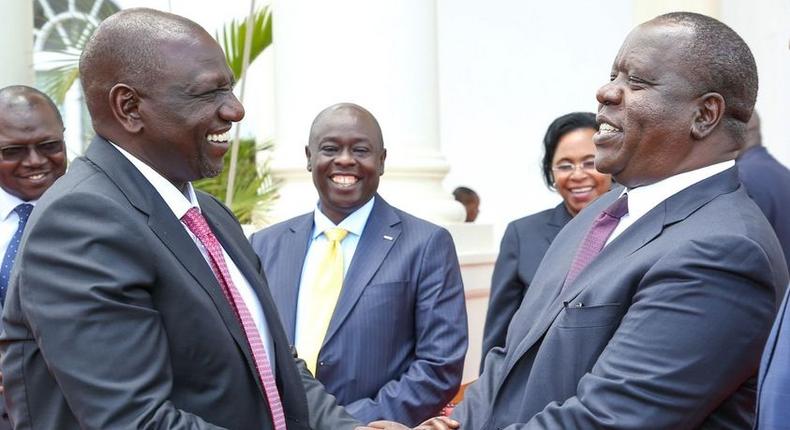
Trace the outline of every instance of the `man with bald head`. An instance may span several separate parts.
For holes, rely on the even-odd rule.
[[[314,211],[272,226],[253,235],[251,241],[262,262],[289,339],[315,375],[350,413],[363,422],[381,419],[395,420],[414,425],[438,413],[455,394],[460,383],[467,344],[466,314],[462,281],[454,244],[447,230],[392,207],[377,192],[386,156],[381,130],[375,116],[356,104],[342,103],[328,107],[318,114],[312,125],[305,150],[307,166],[319,195],[319,201]]]
[[[0,309],[5,300],[9,277],[29,215],[40,197],[55,181],[65,173],[67,161],[63,136],[64,128],[60,113],[49,97],[34,88],[19,85],[0,88],[0,247],[3,251],[3,258],[0,267]],[[0,430],[11,428],[4,405],[0,403]]]
[[[291,354],[258,260],[230,211],[213,198],[192,188],[190,181],[220,173],[231,126],[245,115],[242,106],[233,94],[233,76],[217,43],[198,25],[182,17],[148,9],[128,9],[104,20],[86,45],[80,61],[82,84],[97,136],[86,152],[40,201],[29,222],[11,280],[3,316],[5,327],[0,343],[6,386],[6,402],[16,429],[323,429],[351,429],[357,424]]]
[[[566,225],[549,248],[508,330],[505,346],[488,352],[480,379],[466,390],[464,399],[453,413],[454,422],[433,420],[428,428],[497,429],[749,429],[753,424],[758,363],[781,295],[789,280],[780,245],[766,220],[741,186],[733,160],[742,144],[757,92],[757,70],[749,48],[733,30],[713,18],[684,12],[662,15],[637,27],[627,37],[615,59],[608,82],[597,91],[599,132],[595,136],[597,168],[623,185],[600,197]],[[376,423],[376,427],[399,428],[391,424]]]

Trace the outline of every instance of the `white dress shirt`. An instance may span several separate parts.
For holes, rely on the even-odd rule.
[[[131,162],[150,183],[160,195],[176,217],[180,220],[188,210],[194,207],[200,210],[192,185],[187,183],[186,195],[181,193],[174,185],[145,163],[113,143],[115,148]],[[273,353],[273,344],[263,312],[262,307],[253,289],[248,281],[240,271],[228,254],[226,250],[222,247],[224,259],[234,285],[240,294],[255,323],[269,359],[270,364],[273,374],[275,370],[275,357]],[[208,252],[198,238],[190,231],[186,225],[182,222],[184,228],[198,248],[209,266],[211,265]]]
[[[0,250],[2,250],[2,256],[0,262],[5,257],[5,253],[9,244],[19,225],[19,215],[13,210],[20,204],[27,203],[35,206],[38,200],[24,201],[0,188]]]
[[[717,174],[735,165],[734,159],[675,175],[655,183],[622,191],[628,194],[628,213],[621,218],[617,226],[607,241],[607,245],[629,227],[648,212],[659,204],[673,195],[701,181]]]
[[[314,211],[314,225],[311,236],[301,274],[298,297],[295,330],[295,344],[299,340],[301,335],[312,330],[315,321],[306,309],[302,309],[302,304],[307,302],[303,298],[310,293],[310,287],[314,281],[320,263],[328,248],[329,242],[323,232],[332,228],[342,228],[349,232],[341,243],[344,268],[343,277],[347,273],[358,244],[373,207],[375,198],[370,199],[367,203],[346,217],[340,224],[336,225],[322,213],[319,206]]]

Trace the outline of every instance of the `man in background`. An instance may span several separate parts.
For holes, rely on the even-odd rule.
[[[465,222],[470,223],[475,221],[479,214],[480,200],[479,196],[475,191],[470,188],[462,186],[458,186],[453,192],[454,199],[462,204],[466,211],[466,215]]]
[[[760,115],[755,111],[747,125],[747,130],[744,148],[740,151],[736,164],[740,178],[747,192],[766,216],[773,228],[783,249],[786,262],[790,267],[790,211],[790,171],[773,157],[762,144]]]
[[[36,89],[22,85],[6,87],[0,90],[0,247],[4,251],[0,271],[0,303],[4,304],[10,273],[20,246],[21,237],[33,208],[41,196],[66,170],[67,160],[63,134],[64,128],[60,112],[48,96]],[[3,398],[0,398],[0,430],[11,429]],[[2,373],[0,373],[0,385],[2,382]]]
[[[467,345],[466,313],[462,280],[453,242],[447,230],[392,207],[377,192],[386,156],[381,129],[372,114],[357,104],[341,103],[326,108],[314,119],[306,148],[307,166],[319,195],[318,207],[313,211],[253,234],[251,241],[262,262],[289,339],[315,375],[350,413],[363,422],[379,419],[395,420],[414,425],[438,413],[455,394],[460,384]]]

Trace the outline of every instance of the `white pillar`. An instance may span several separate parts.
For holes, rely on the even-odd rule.
[[[435,0],[404,0],[383,2],[364,0],[316,1],[302,0],[274,1],[275,152],[272,164],[274,174],[283,180],[280,190],[280,199],[269,218],[276,221],[312,210],[318,199],[307,170],[304,151],[311,122],[318,112],[329,105],[340,102],[354,102],[370,110],[381,124],[388,155],[379,191],[391,203],[411,213],[443,224],[464,220],[464,210],[441,185],[449,167],[439,147],[436,12]]]
[[[3,2],[2,9],[0,13],[0,66],[0,88],[12,85],[32,85],[34,81],[33,62],[33,5],[32,0],[15,0]]]

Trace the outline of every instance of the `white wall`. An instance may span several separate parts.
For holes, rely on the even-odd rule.
[[[756,108],[760,112],[762,124],[763,143],[776,158],[786,166],[790,166],[790,0],[764,0],[756,1],[722,0],[721,19],[741,35],[750,47],[757,63],[760,83]]]
[[[632,26],[632,8],[629,0],[556,2],[528,2],[517,0],[501,0],[482,3],[472,0],[439,0],[439,66],[441,137],[442,148],[452,168],[444,183],[449,191],[458,185],[469,185],[481,195],[480,221],[494,223],[502,232],[507,221],[557,205],[559,197],[544,186],[541,176],[542,138],[549,123],[558,116],[573,111],[596,111],[595,90],[607,81],[612,62],[621,43]]]

